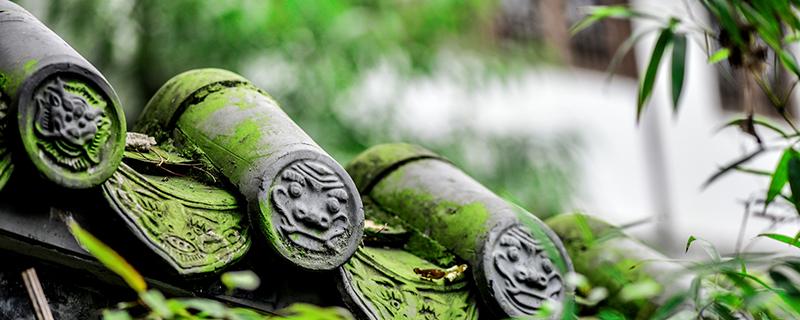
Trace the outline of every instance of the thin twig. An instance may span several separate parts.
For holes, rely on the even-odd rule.
[[[22,277],[37,319],[38,320],[52,320],[54,319],[36,272],[34,268],[29,268],[22,272]]]
[[[750,201],[746,201],[744,205],[744,213],[736,243],[735,250],[735,255],[738,257],[741,252],[741,247],[744,236],[746,229],[747,222],[750,214]]]

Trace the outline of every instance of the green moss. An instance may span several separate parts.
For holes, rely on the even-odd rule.
[[[135,130],[155,137],[160,141],[160,137],[156,133],[173,129],[174,122],[177,117],[181,116],[182,108],[188,105],[197,104],[203,101],[207,95],[225,88],[241,86],[252,86],[247,80],[236,74],[226,70],[209,68],[191,70],[180,74],[172,78],[163,85],[148,103],[136,125]]]
[[[437,266],[410,253],[397,249],[362,247],[355,254],[343,267],[354,294],[361,300],[366,300],[369,308],[382,319],[478,319],[476,295],[463,278],[451,283],[446,282],[442,279],[429,280],[423,279],[414,272],[414,268],[427,269],[435,269]]]
[[[0,91],[5,92],[6,92],[7,88],[7,86],[10,81],[9,77],[5,74],[4,73],[0,73]]]
[[[384,209],[402,218],[412,227],[435,240],[451,250],[457,255],[469,261],[476,257],[477,240],[488,232],[487,221],[490,215],[484,204],[480,202],[461,204],[449,201],[437,200],[433,195],[427,194],[420,190],[407,189],[397,193],[381,194],[380,199],[376,199]],[[379,185],[397,183],[392,181],[403,175],[401,168],[379,183]],[[435,251],[428,254],[436,255]]]
[[[26,61],[23,66],[23,70],[25,74],[31,74],[36,68],[38,64],[38,60],[35,59],[31,59],[31,60]]]
[[[369,244],[377,244],[381,246],[401,247],[406,251],[436,264],[440,267],[449,267],[455,264],[458,259],[446,247],[422,233],[416,228],[410,225],[398,217],[384,210],[372,200],[371,196],[365,195],[362,199],[364,206],[365,217],[377,224],[387,226],[381,228],[380,232],[371,232],[365,229],[365,241]]]
[[[270,148],[262,138],[264,123],[268,123],[270,119],[266,112],[248,112],[254,107],[251,96],[260,94],[248,88],[229,88],[228,90],[213,92],[203,99],[201,103],[190,106],[178,121],[178,128],[187,137],[208,157],[214,165],[218,168],[235,184],[239,182],[243,174],[249,170],[254,160],[258,159],[260,154],[267,152]],[[220,121],[220,117],[227,117],[231,122]]]
[[[385,170],[397,164],[407,160],[427,157],[432,158],[439,158],[435,153],[416,145],[401,143],[395,143],[393,144],[383,144],[372,147],[360,154],[347,165],[346,170],[350,174],[359,190],[364,192],[378,175],[382,174]]]
[[[413,232],[403,248],[405,250],[422,258],[432,262],[438,266],[444,268],[452,266],[456,264],[456,257],[448,251],[448,249],[437,242],[417,232]]]
[[[236,196],[225,189],[204,184],[191,178],[169,174],[165,175],[163,170],[150,170],[159,174],[148,174],[139,172],[123,164],[115,174],[103,185],[104,195],[111,205],[143,240],[157,253],[174,267],[180,274],[208,273],[217,271],[237,260],[248,251],[250,244],[245,207]],[[174,243],[181,243],[186,250],[175,250]],[[164,164],[150,164],[154,167],[160,167]],[[173,243],[170,239],[178,239]]]
[[[46,137],[39,134],[36,128],[42,129],[38,124],[35,112],[23,112],[19,114],[20,119],[20,138],[26,152],[36,169],[50,180],[59,185],[71,188],[88,188],[97,186],[106,180],[117,168],[123,156],[125,144],[125,121],[120,109],[94,86],[74,79],[67,79],[58,83],[67,95],[84,100],[88,108],[101,111],[103,115],[94,118],[96,129],[86,142],[73,146],[64,143],[62,133]],[[42,84],[37,84],[41,86],[33,92],[36,93],[42,90]]]

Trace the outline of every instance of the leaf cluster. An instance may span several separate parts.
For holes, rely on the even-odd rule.
[[[191,320],[211,319],[230,320],[302,319],[337,320],[353,318],[346,310],[338,308],[324,308],[300,303],[294,304],[282,310],[268,314],[250,309],[239,307],[231,307],[218,301],[209,299],[189,297],[166,298],[160,291],[148,288],[145,278],[141,275],[123,258],[115,251],[80,226],[74,219],[67,217],[66,222],[71,233],[79,244],[105,266],[122,278],[140,297],[137,301],[120,303],[114,308],[103,310],[103,320],[130,320],[137,319],[160,320],[182,319]],[[255,290],[260,284],[260,279],[250,270],[223,273],[221,277],[222,283],[230,290],[238,289],[243,290]]]

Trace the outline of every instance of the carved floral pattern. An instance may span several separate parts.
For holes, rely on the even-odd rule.
[[[13,166],[10,152],[5,135],[8,121],[8,108],[3,95],[0,91],[0,188],[2,188],[13,170]]]
[[[362,309],[373,319],[477,319],[478,315],[474,298],[466,285],[466,281],[462,280],[446,285],[441,281],[422,280],[411,271],[414,267],[425,266],[435,267],[428,262],[407,252],[397,249],[383,249],[364,247],[358,250],[351,260],[342,267],[348,276],[344,278],[349,280]]]
[[[57,77],[41,85],[32,98],[36,108],[35,131],[40,138],[37,142],[41,149],[56,162],[74,171],[84,171],[101,162],[102,149],[110,134],[111,122],[104,110],[107,104],[103,99],[84,84],[72,82],[66,82]]]
[[[242,256],[249,248],[250,243],[247,227],[242,225],[241,216],[235,197],[225,191],[183,178],[174,177],[166,179],[141,175],[123,163],[117,172],[103,185],[107,198],[134,230],[142,235],[146,242],[183,273],[190,273],[216,271]]]
[[[506,230],[501,234],[493,252],[494,267],[501,278],[499,282],[499,289],[504,299],[512,306],[524,314],[533,314],[541,308],[544,302],[551,300],[559,301],[564,294],[564,284],[561,276],[554,267],[547,254],[538,242],[525,230],[517,225]]]
[[[280,215],[277,225],[285,239],[303,248],[318,252],[339,251],[338,246],[334,243],[334,239],[343,235],[347,232],[349,217],[348,203],[351,199],[340,178],[329,168],[320,162],[309,160],[300,160],[292,163],[281,171],[271,191],[271,197],[274,208]]]

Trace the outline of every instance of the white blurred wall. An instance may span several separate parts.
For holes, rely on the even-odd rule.
[[[377,101],[400,101],[396,120],[403,131],[412,132],[426,139],[435,139],[437,135],[444,135],[455,126],[466,126],[475,130],[497,131],[546,137],[575,130],[582,136],[584,148],[580,157],[581,175],[579,188],[573,198],[570,211],[582,211],[621,225],[650,218],[652,222],[629,228],[628,232],[678,257],[683,256],[683,248],[689,235],[709,240],[724,253],[734,252],[744,211],[743,201],[757,194],[764,194],[768,179],[737,173],[729,174],[702,191],[701,186],[718,168],[752,149],[751,139],[735,129],[715,133],[716,128],[736,115],[721,110],[714,68],[706,64],[706,57],[699,43],[692,41],[689,50],[688,67],[680,113],[673,116],[666,73],[662,73],[640,125],[635,122],[637,87],[635,80],[618,77],[608,83],[606,73],[562,67],[539,67],[524,71],[519,77],[510,81],[491,81],[479,85],[459,86],[447,75],[421,80],[401,90],[399,96],[389,97],[386,87],[396,83],[389,70],[378,70],[366,81],[354,114],[365,120],[382,108],[375,108]],[[635,1],[635,6],[660,13],[672,12],[679,16],[686,16],[683,1]],[[655,38],[655,33],[635,47],[640,72],[644,69]],[[745,231],[745,245],[770,225],[764,220],[750,218]],[[767,240],[756,240],[750,250],[790,250],[786,246]],[[770,154],[750,163],[750,167],[773,168],[779,154]],[[791,224],[776,231],[786,234],[795,234],[799,225]],[[635,24],[633,29],[640,30],[649,25]],[[689,253],[699,254],[699,249]]]

